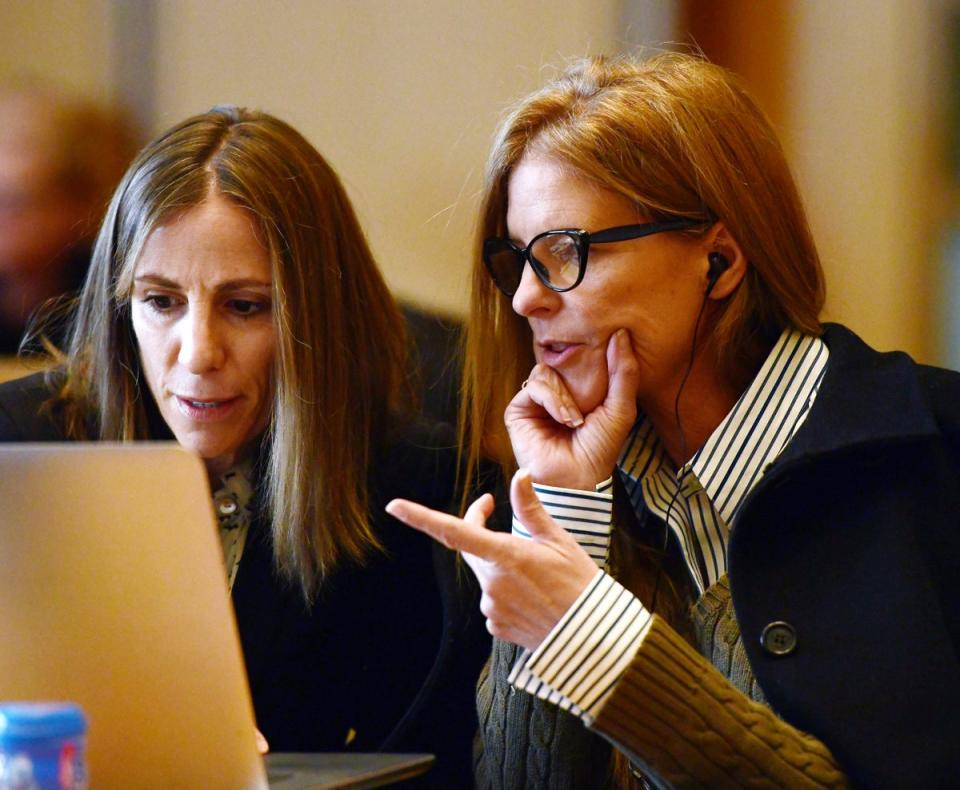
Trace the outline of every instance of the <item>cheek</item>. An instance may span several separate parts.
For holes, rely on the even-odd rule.
[[[658,289],[630,274],[635,273],[636,265],[628,268],[621,265],[606,271],[599,269],[592,283],[585,282],[570,294],[576,300],[568,300],[566,307],[577,315],[578,322],[585,328],[591,329],[596,336],[608,337],[619,328],[630,330],[641,327],[646,321],[645,315],[650,311],[651,302],[656,301]]]
[[[256,433],[265,429],[270,421],[275,399],[276,387],[274,377],[274,365],[275,349],[271,343],[261,350],[254,367],[249,368],[254,379],[250,385],[254,395],[253,408],[251,418],[254,422],[251,430]]]
[[[246,357],[244,365],[249,372],[256,388],[261,393],[264,407],[268,407],[272,398],[274,386],[273,378],[274,374],[274,362],[276,354],[276,345],[274,333],[271,329],[269,332],[264,332],[248,344]]]
[[[677,318],[684,310],[677,304],[670,288],[664,287],[657,289],[624,289],[619,300],[611,305],[604,319],[606,327],[610,330],[608,334],[621,327],[627,330],[630,335],[634,350],[637,354],[652,352],[661,345],[663,336],[672,336],[678,329]]]
[[[132,316],[132,327],[141,367],[151,388],[154,389],[155,381],[159,371],[162,367],[161,353],[162,341],[158,332],[150,328],[143,319],[138,310],[134,309]]]

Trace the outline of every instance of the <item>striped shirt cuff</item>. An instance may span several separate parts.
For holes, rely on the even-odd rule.
[[[599,573],[536,650],[523,652],[508,679],[515,687],[555,704],[581,718],[589,726],[616,683],[632,661],[650,626],[652,617],[638,599],[606,573]]]
[[[613,503],[612,486],[612,477],[597,485],[595,492],[562,488],[534,483],[534,490],[546,510],[577,542],[587,552],[600,568],[606,568],[609,553]],[[530,539],[530,533],[514,515],[512,521],[512,531],[515,535]]]

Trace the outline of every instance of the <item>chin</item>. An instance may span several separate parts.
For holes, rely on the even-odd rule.
[[[588,376],[562,376],[578,408],[583,415],[589,414],[601,404],[606,398],[608,383],[608,379],[604,370],[602,377],[595,372]]]
[[[204,437],[186,436],[181,439],[178,437],[179,444],[185,449],[193,453],[206,463],[230,454],[230,450],[226,448],[224,442],[212,441]]]

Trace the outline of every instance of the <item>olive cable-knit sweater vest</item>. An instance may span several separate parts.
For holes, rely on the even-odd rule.
[[[516,646],[495,639],[491,657],[481,675],[478,686],[479,731],[474,754],[476,787],[515,790],[522,788],[538,788],[582,790],[611,787],[612,747],[602,736],[586,728],[580,719],[509,685],[507,678],[520,652]],[[756,702],[763,703],[763,695],[751,671],[735,616],[727,577],[723,576],[703,594],[690,611],[694,648],[716,668],[733,686]],[[808,786],[843,786],[844,782],[827,750],[814,739],[801,735],[799,763],[807,763],[805,747],[810,746],[815,770]],[[638,766],[637,777],[646,775],[648,784],[638,777],[634,787],[670,786],[670,781],[652,775],[645,766]],[[796,742],[789,744],[793,752],[787,762],[797,762]]]

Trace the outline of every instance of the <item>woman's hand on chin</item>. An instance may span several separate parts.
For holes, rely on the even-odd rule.
[[[626,330],[620,329],[611,336],[606,351],[609,384],[604,400],[589,414],[581,415],[573,397],[560,375],[547,365],[539,364],[534,367],[527,381],[505,410],[505,422],[518,466],[528,469],[536,482],[567,488],[590,490],[611,475],[622,446],[636,418],[636,396],[639,383],[639,368]]]

